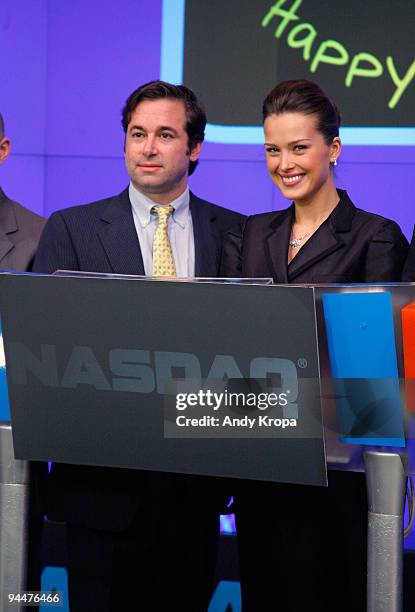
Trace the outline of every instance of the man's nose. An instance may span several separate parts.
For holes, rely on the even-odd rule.
[[[144,155],[148,156],[155,155],[157,152],[157,146],[156,137],[151,135],[148,135],[145,141],[143,151]]]

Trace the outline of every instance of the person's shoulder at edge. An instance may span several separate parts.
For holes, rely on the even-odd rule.
[[[46,221],[45,218],[19,203],[13,200],[9,200],[13,207],[17,220],[25,221],[29,220],[33,226],[37,226],[41,228],[45,225]]]
[[[9,207],[16,220],[18,228],[22,229],[22,227],[29,228],[34,237],[39,237],[46,223],[46,219],[23,205],[7,196],[0,191],[2,196],[0,205]],[[0,214],[0,226],[2,217]]]

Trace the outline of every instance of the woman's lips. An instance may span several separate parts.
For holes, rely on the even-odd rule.
[[[285,175],[280,175],[282,181],[284,185],[285,186],[292,187],[298,185],[303,179],[305,175],[304,172],[303,174]]]

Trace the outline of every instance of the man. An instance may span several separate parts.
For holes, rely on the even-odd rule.
[[[242,220],[242,216],[204,201],[188,191],[188,176],[195,169],[204,137],[206,117],[193,92],[186,87],[155,81],[140,87],[130,95],[122,112],[122,123],[125,133],[125,161],[131,183],[119,196],[54,213],[48,222],[36,257],[35,271],[50,273],[59,268],[110,273],[184,276],[214,276],[218,274],[223,236],[230,227]],[[70,602],[74,611],[102,612],[120,610],[200,612],[207,610],[215,563],[221,495],[213,490],[212,480],[178,475],[110,469],[55,465],[53,471],[54,495],[61,503],[61,517],[68,523],[68,561]]]
[[[0,187],[0,269],[9,269],[25,271],[31,268],[39,239],[45,223],[43,218],[21,206],[7,197]],[[5,135],[3,118],[0,113],[0,165],[6,160],[10,152],[10,140]]]
[[[0,187],[0,270],[8,270],[27,271],[31,269],[40,236],[46,221],[41,217],[8,198]],[[28,563],[26,585],[30,590],[40,590],[40,545],[44,513],[42,505],[43,495],[43,484],[45,480],[45,467],[37,463],[31,463],[31,476],[32,484],[30,492],[29,519]],[[0,166],[4,163],[10,152],[10,139],[6,137],[3,117],[0,112]]]

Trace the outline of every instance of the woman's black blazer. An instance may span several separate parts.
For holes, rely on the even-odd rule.
[[[355,207],[344,190],[338,190],[340,201],[329,217],[302,247],[291,263],[287,265],[288,246],[294,214],[294,205],[282,211],[253,215],[237,228],[226,235],[222,258],[221,275],[228,277],[272,277],[276,283],[348,283],[399,282],[408,249],[408,243],[400,228],[396,223],[381,216],[366,212]]]

